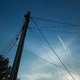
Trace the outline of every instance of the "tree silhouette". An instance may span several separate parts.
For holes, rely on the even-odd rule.
[[[7,58],[5,59],[1,54],[0,57],[0,80],[8,80],[10,76],[11,70],[11,66],[9,66],[9,59]]]

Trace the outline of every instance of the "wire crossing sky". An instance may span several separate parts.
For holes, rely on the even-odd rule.
[[[24,49],[22,55],[20,66],[18,74],[18,78],[19,78],[22,80],[27,80],[25,79],[32,80],[71,80],[75,79],[76,80],[80,80],[80,1],[78,0],[0,0],[0,54],[1,54],[5,53],[5,57],[9,58],[10,62],[10,66],[11,64],[12,66],[15,55],[17,47],[17,46],[14,45],[18,45],[20,37],[21,31],[22,26],[24,22],[24,15],[29,11],[31,11],[31,18],[33,18],[38,25],[39,28],[44,35],[47,40],[51,46],[57,54],[65,66],[69,71],[71,74],[71,75],[67,72],[56,56],[52,51],[47,43],[44,39],[41,34],[36,27],[32,20],[30,19],[28,30],[26,34],[25,44],[24,45]],[[36,36],[37,40],[33,37],[33,35]],[[17,43],[16,40],[17,36],[18,38]],[[10,44],[11,40],[13,42]],[[36,43],[39,42],[40,44]],[[59,70],[57,68],[58,66]],[[67,51],[67,55],[66,53]],[[54,65],[53,63],[54,61]],[[72,78],[71,76],[72,74]]]
[[[63,63],[60,58],[54,50],[50,44],[45,37],[42,32],[39,28],[35,21],[32,19],[35,24],[43,37],[51,49],[52,51],[57,57],[61,63],[71,76],[74,80],[75,80],[75,79],[66,67]]]

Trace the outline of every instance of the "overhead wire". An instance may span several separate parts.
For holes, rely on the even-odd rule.
[[[62,67],[60,66],[58,66],[58,65],[47,60],[42,58],[39,56],[23,48],[24,51],[40,59],[46,62],[58,67],[59,68],[66,70]],[[70,72],[75,73],[73,74],[80,75],[76,73],[70,70]],[[16,48],[18,45],[15,44]]]
[[[73,0],[70,0],[66,2],[55,9],[47,13],[43,16],[41,17],[44,17],[48,15],[54,11],[54,12],[58,10],[60,8],[71,2]]]
[[[43,19],[43,18],[31,17],[32,18],[39,20],[41,20],[50,22],[63,24],[70,25],[73,27],[80,27],[80,25],[74,24],[63,22],[53,20]]]
[[[77,73],[80,75],[77,71],[75,71],[71,65],[67,62],[60,56],[57,54],[65,63]],[[46,44],[43,42],[44,41],[40,39],[42,38],[39,38],[31,29],[32,34],[33,34],[40,40],[49,48],[50,50],[50,47]]]
[[[35,36],[36,34],[36,37],[41,41],[49,48],[50,48],[38,35],[37,37],[36,33],[31,30],[31,31]]]
[[[45,28],[49,29],[53,28],[51,29],[58,28],[69,28],[73,26],[65,25],[55,25],[57,26],[53,25],[49,26],[51,25],[47,26],[49,25],[45,26],[42,26],[39,28],[43,29],[47,29]],[[34,29],[36,29],[36,27],[31,27]]]
[[[73,77],[73,76],[64,64],[57,54],[53,49],[52,47],[47,40],[40,29],[39,28],[35,21],[34,22],[33,18],[31,18],[38,29],[45,40],[51,49],[55,54],[56,56],[62,64],[66,70],[70,75],[73,79],[74,80],[76,79]]]
[[[64,68],[55,64],[54,64],[51,62],[38,56],[35,54],[25,49],[23,49],[23,50],[32,55],[46,62],[58,67],[65,70]],[[78,75],[78,74],[72,71],[69,72],[71,72],[77,75]],[[16,44],[15,46],[17,46]]]
[[[72,32],[62,31],[57,30],[59,31],[55,30],[49,30],[45,29],[41,29],[39,30],[48,31],[57,32],[70,34],[80,34],[80,33],[76,32]]]
[[[9,49],[3,57],[5,57],[13,47],[17,41],[18,39],[17,37],[16,40],[14,43]]]
[[[14,44],[14,40],[15,41],[18,36],[19,38],[19,34],[20,35],[22,30],[20,30],[17,34],[12,40],[13,41],[9,42],[9,44],[5,47],[1,53],[3,56],[8,49],[9,49],[12,44]]]
[[[10,43],[10,44],[9,48],[8,46],[7,49],[4,53],[4,56],[2,53],[1,55],[5,58],[13,47],[17,41],[20,35],[21,31],[19,31],[19,32],[13,39]],[[15,39],[16,39],[16,40],[15,41]]]
[[[53,30],[47,29],[49,30],[45,29],[41,29],[40,27],[40,30],[47,31],[57,32],[70,34],[80,34],[79,32],[76,32],[64,31],[55,30],[51,29]],[[35,29],[37,28],[32,28]]]
[[[60,6],[53,10],[47,13],[41,17],[44,17],[50,14],[51,12],[52,14],[52,11],[54,11],[54,12],[58,10],[60,8],[64,6],[73,0],[70,0],[66,2],[65,3],[60,5]]]
[[[50,56],[49,55],[42,46],[38,41],[34,34],[32,34],[33,36],[41,47],[48,57],[52,62],[54,65],[54,63]],[[67,78],[57,66],[55,64],[56,67],[65,79],[68,80]]]
[[[54,64],[51,62],[38,56],[25,49],[22,49],[27,52],[28,52],[28,53],[33,55],[34,56],[35,56],[40,59],[41,59],[46,62],[51,63],[49,64],[55,65],[60,68],[64,69],[64,68],[55,64]]]

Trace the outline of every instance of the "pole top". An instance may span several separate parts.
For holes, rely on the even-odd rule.
[[[26,15],[23,17],[28,18],[29,17],[31,12],[29,10]]]
[[[28,11],[27,14],[30,14],[32,12]]]

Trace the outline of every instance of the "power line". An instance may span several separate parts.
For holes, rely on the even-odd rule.
[[[42,47],[42,45],[39,43],[39,41],[37,40],[37,37],[34,35],[34,33],[32,33],[33,36],[36,40],[45,53],[46,53],[46,54],[49,58],[54,63],[53,60],[50,58],[49,54],[47,53],[46,50]],[[78,72],[74,70],[72,66],[66,62],[64,59],[63,59],[58,55],[61,59],[70,66],[80,77],[80,74]],[[61,72],[61,73],[66,79],[69,80],[65,77],[65,75],[60,71],[60,69],[56,66],[56,68],[58,68],[59,71]],[[33,31],[32,31],[33,32]],[[44,43],[44,42],[43,43]],[[46,45],[47,46],[47,45]]]
[[[65,68],[62,67],[57,65],[52,63],[53,62],[49,62],[49,61],[42,58],[32,53],[25,49],[22,49],[25,51],[34,56],[35,56],[40,59],[51,64],[63,69]]]
[[[10,42],[9,43],[7,46],[7,48],[6,46],[2,52],[4,54],[2,54],[3,56],[6,51],[12,44],[19,35],[20,35],[21,31],[13,38],[14,39]]]
[[[58,10],[60,8],[72,1],[73,0],[70,0],[66,2],[55,9],[54,8],[54,12]],[[42,16],[43,17],[44,17],[51,13],[53,11],[50,11],[50,12]]]
[[[45,40],[51,49],[55,54],[64,67],[69,74],[70,74],[73,79],[74,80],[76,79],[73,77],[73,76],[66,67],[57,54],[53,49],[45,37],[42,32],[39,28],[38,26],[32,18],[31,18],[38,29],[43,37],[44,37]]]
[[[53,64],[53,63],[46,60],[36,55],[25,49],[23,49],[23,50],[36,57],[43,60],[44,61],[56,66],[65,70],[64,68],[55,64]],[[79,75],[77,73],[73,72],[73,73]],[[17,47],[16,43],[15,46]]]
[[[58,10],[60,8],[64,6],[73,0],[70,0],[66,2],[55,9],[54,8],[54,12]],[[53,10],[43,16],[42,17],[46,16],[51,13],[52,13]]]
[[[57,68],[64,77],[66,80],[69,80],[67,78],[58,67]]]
[[[7,54],[8,54],[15,44],[17,42],[18,38],[17,36],[16,40],[11,47],[10,46],[8,50],[3,56],[3,54],[1,55],[5,58]]]
[[[41,26],[40,28],[42,29],[49,28],[47,29],[51,28],[49,29],[54,28],[52,29],[57,28],[64,28],[73,27],[70,25],[71,26],[67,25],[50,25],[52,26],[48,25],[50,26],[46,25],[48,26]],[[35,28],[37,27],[33,27],[31,28]],[[75,26],[74,25],[74,27],[75,27]]]
[[[49,48],[50,48],[40,37],[36,35],[36,33],[31,30],[33,34],[35,34],[39,40],[40,40]]]
[[[76,32],[72,32],[62,31],[51,30],[43,29],[39,29],[45,31],[50,31],[63,33],[72,34],[80,34],[80,33]]]
[[[35,34],[32,34],[33,36],[41,47],[48,57],[52,62],[54,64],[53,60],[51,58],[45,50],[38,41],[37,38],[33,35]],[[55,65],[56,67],[59,71],[64,77],[64,78],[68,80],[66,76],[62,73],[60,69]]]
[[[67,62],[63,59],[57,54],[64,62],[74,70],[72,66]],[[32,30],[33,34],[35,34],[37,38],[43,42],[49,49],[50,47],[44,43],[41,39],[42,38],[39,38]],[[80,75],[77,71],[74,71],[78,73],[78,75]]]
[[[59,68],[66,70],[64,68],[55,64],[54,64],[51,62],[42,58],[38,56],[33,53],[32,53],[29,51],[25,49],[23,49],[23,50],[32,55],[46,62],[58,67]],[[77,75],[78,75],[78,74],[72,71],[69,72],[71,72]],[[16,44],[15,46],[17,46]]]
[[[80,75],[76,70],[75,71],[71,65],[64,60],[58,55],[65,63],[67,63],[67,65],[69,65],[80,77]]]
[[[4,56],[5,57],[13,47],[17,41],[18,39],[17,37],[16,40],[14,43]]]
[[[5,47],[1,53],[3,55],[4,55],[6,51],[10,48],[10,46],[14,43],[15,39],[17,39],[21,33],[22,30],[20,30],[17,34],[12,40],[13,41],[9,42],[9,44]]]
[[[63,24],[70,25],[74,27],[80,27],[80,25],[67,23],[63,22],[62,22],[51,20],[40,18],[34,17],[30,17],[38,20],[41,20],[50,22]]]
[[[59,68],[66,70],[64,68],[53,63],[40,57],[36,55],[33,53],[32,53],[29,51],[25,49],[23,49],[23,50],[36,57],[46,62],[58,67]],[[80,75],[72,71],[69,71],[77,75]],[[16,43],[15,46],[17,47]]]
[[[34,54],[30,52],[25,49],[22,49],[27,52],[28,52],[28,53],[33,55],[39,58],[40,59],[42,59],[44,61],[56,66],[60,68],[65,69],[63,68],[62,67],[52,63],[53,62],[50,62]]]

